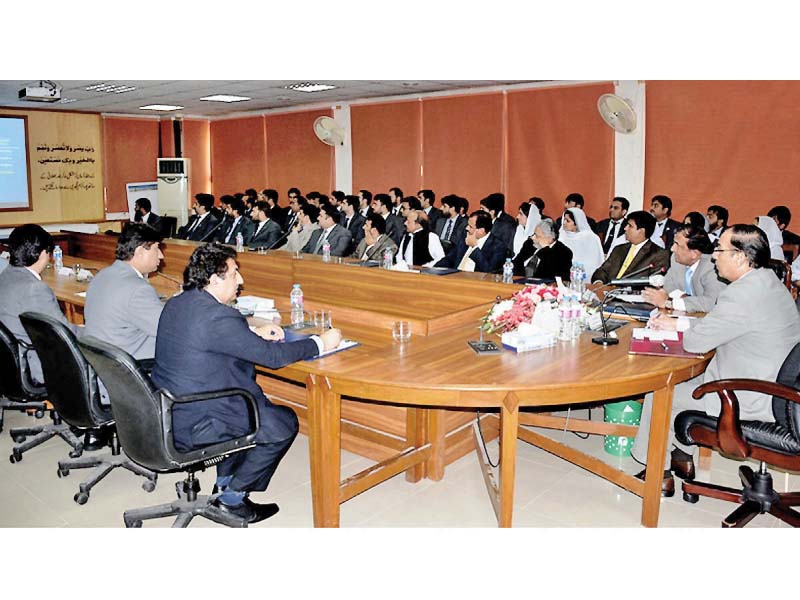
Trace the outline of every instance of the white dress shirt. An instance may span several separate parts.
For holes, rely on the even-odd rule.
[[[470,257],[473,252],[477,249],[482,249],[489,236],[488,234],[478,239],[476,245],[469,248],[462,259],[457,268],[462,271],[474,272],[476,266],[474,261]]]
[[[684,296],[685,291],[677,290],[673,290],[669,295],[673,301],[673,309],[681,311],[686,311],[686,307],[685,303]],[[700,261],[699,260],[686,269],[689,274],[690,280],[698,266]]]
[[[435,234],[428,232],[428,251],[432,258],[432,260],[422,266],[431,266],[440,260],[445,256],[439,237]],[[408,243],[403,256],[403,260],[409,265],[413,265],[413,236],[424,231],[421,229],[410,234],[411,238]]]

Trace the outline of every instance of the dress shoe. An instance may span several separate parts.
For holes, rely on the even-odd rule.
[[[267,504],[258,504],[251,501],[246,497],[241,505],[231,506],[219,501],[219,499],[215,499],[211,504],[226,514],[239,518],[244,519],[249,523],[257,523],[273,516],[279,511],[278,505],[273,503]]]
[[[674,479],[670,471],[665,470],[663,476],[661,493],[662,497],[670,497],[674,496],[675,490],[675,486]],[[644,481],[646,473],[646,468],[634,476],[638,479]]]
[[[90,452],[104,449],[109,446],[110,440],[107,432],[102,429],[87,429],[82,431],[83,439],[83,449]]]
[[[692,481],[695,477],[695,467],[692,456],[677,449],[672,451],[671,456],[670,470],[678,477],[683,480]]]

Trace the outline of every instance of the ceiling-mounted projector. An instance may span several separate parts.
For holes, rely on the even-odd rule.
[[[40,86],[27,86],[20,90],[18,94],[20,100],[40,102],[58,102],[61,98],[61,91],[59,87],[48,82],[41,82]]]

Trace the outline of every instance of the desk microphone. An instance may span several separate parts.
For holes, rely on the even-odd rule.
[[[276,240],[271,244],[267,247],[264,249],[267,251],[274,249],[278,244],[278,243],[287,238],[290,234],[292,230],[291,228],[290,228]]]
[[[612,279],[608,285],[637,287],[652,285],[650,281],[651,271],[654,267],[653,263],[650,264],[641,269],[639,269],[619,279]],[[659,274],[663,275],[667,269],[663,267],[653,275]],[[647,271],[648,273],[646,277],[639,278],[635,278],[635,276]]]
[[[204,236],[198,242],[205,242],[225,224],[227,223],[227,217],[222,218],[218,224]]]
[[[605,318],[604,313],[605,306],[608,300],[622,293],[629,291],[627,288],[620,288],[607,292],[599,307],[603,335],[592,339],[593,343],[606,347],[610,345],[615,345],[619,343],[619,339],[615,337],[610,337],[607,328],[607,318]]]
[[[480,339],[477,341],[467,341],[468,345],[479,355],[500,354],[502,351],[498,345],[491,341],[488,342],[484,341],[484,328],[493,310],[501,300],[501,296],[497,295],[494,303],[482,321],[480,328]]]

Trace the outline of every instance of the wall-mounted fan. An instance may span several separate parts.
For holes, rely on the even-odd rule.
[[[344,144],[345,133],[343,128],[332,118],[328,116],[321,116],[314,121],[313,128],[314,132],[318,139],[324,143],[333,146]]]
[[[618,132],[623,133],[630,133],[635,130],[637,123],[636,114],[628,101],[614,94],[604,94],[599,97],[597,104],[599,113],[606,124]]]

